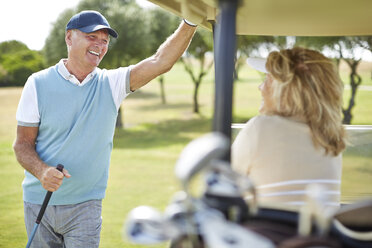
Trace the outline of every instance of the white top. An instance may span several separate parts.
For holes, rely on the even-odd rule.
[[[311,137],[311,131],[307,124],[296,121],[292,119],[278,116],[270,116],[260,115],[249,120],[245,126],[240,132],[233,143],[232,150],[232,165],[233,169],[240,173],[250,177],[257,187],[258,196],[259,202],[283,203],[293,205],[304,205],[306,188],[309,184],[319,184],[327,189],[323,192],[327,197],[327,204],[332,205],[339,205],[340,193],[340,186],[342,167],[342,156],[325,155],[324,149],[314,147]]]
[[[24,87],[17,111],[16,116],[17,121],[23,123],[34,123],[36,124],[40,122],[40,117],[38,107],[37,95],[34,78],[30,76],[27,81]],[[117,109],[118,110],[122,102],[127,95],[131,93],[130,88],[129,82],[130,72],[130,67],[123,67],[111,70],[107,70],[107,73],[113,98]],[[71,83],[77,85],[81,87],[90,81],[94,76],[97,72],[98,69],[96,68],[80,83],[74,75],[70,74],[66,67],[64,63],[66,59],[62,59],[56,66],[60,75]]]

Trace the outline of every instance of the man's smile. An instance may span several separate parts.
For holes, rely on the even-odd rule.
[[[100,53],[90,50],[89,49],[89,53],[94,54],[92,55],[99,56],[100,54]]]

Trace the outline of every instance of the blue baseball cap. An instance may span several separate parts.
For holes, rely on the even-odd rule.
[[[100,13],[96,11],[90,10],[86,11],[83,11],[73,16],[68,23],[66,27],[66,30],[77,29],[85,33],[89,33],[94,32],[98,30],[105,29],[107,29],[109,34],[113,37],[116,38],[118,37],[118,33],[113,29],[110,26],[108,22],[104,16]]]

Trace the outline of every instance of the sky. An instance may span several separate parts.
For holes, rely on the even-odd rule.
[[[8,0],[1,3],[0,22],[2,25],[0,33],[0,42],[11,40],[17,40],[23,42],[32,50],[41,50],[49,33],[52,28],[52,24],[56,21],[60,13],[61,13],[68,8],[76,7],[79,1],[77,0]],[[142,7],[148,7],[154,5],[146,0],[136,0]]]

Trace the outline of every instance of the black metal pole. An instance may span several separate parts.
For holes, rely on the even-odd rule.
[[[217,21],[214,35],[215,63],[215,99],[213,127],[213,131],[221,132],[231,140],[232,105],[233,97],[233,84],[234,62],[236,47],[236,13],[238,4],[238,0],[219,0],[219,5],[220,15]],[[230,162],[230,152],[225,160]]]

